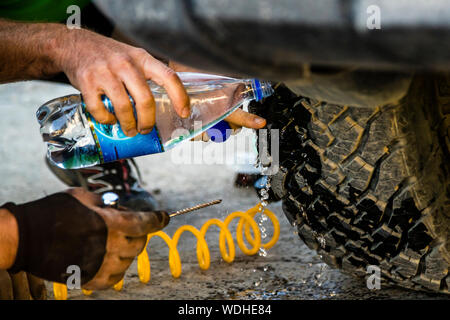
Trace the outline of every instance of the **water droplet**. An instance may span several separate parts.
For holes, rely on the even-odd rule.
[[[326,240],[323,235],[318,235],[316,238],[322,248],[325,248],[326,246]]]
[[[259,256],[266,257],[267,255],[267,250],[261,247],[259,250]]]

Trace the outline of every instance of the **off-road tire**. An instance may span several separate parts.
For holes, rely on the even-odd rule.
[[[450,259],[450,198],[449,175],[450,78],[445,76],[434,76],[430,78],[418,77],[414,79],[406,96],[398,103],[373,109],[334,105],[298,96],[282,85],[277,85],[274,95],[266,99],[263,104],[252,103],[250,110],[268,119],[267,129],[279,129],[280,145],[280,170],[270,178],[272,199],[283,201],[283,210],[303,241],[318,253],[326,263],[353,275],[368,277],[367,268],[371,264],[380,267],[383,284],[399,285],[407,288],[449,293],[450,281],[449,271]]]

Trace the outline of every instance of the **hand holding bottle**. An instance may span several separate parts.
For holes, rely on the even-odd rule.
[[[273,93],[270,83],[256,79],[238,79],[209,74],[182,72],[178,73],[190,98],[191,114],[185,119],[178,115],[166,90],[152,81],[148,81],[148,86],[153,93],[156,103],[156,126],[150,134],[144,135],[140,134],[131,138],[126,136],[119,124],[109,125],[101,124],[88,112],[83,99],[80,95],[72,95],[54,99],[41,106],[36,114],[40,127],[41,134],[48,147],[48,157],[50,161],[61,168],[72,169],[144,155],[163,152],[168,150],[204,132],[234,112],[241,106],[253,100],[259,101]],[[115,107],[107,96],[102,96],[102,103],[110,113],[115,113]],[[134,104],[130,96],[130,102]]]
[[[185,118],[189,116],[189,98],[180,80],[175,72],[163,63],[153,57],[146,50],[128,45],[84,29],[76,30],[62,31],[66,33],[55,40],[55,61],[65,73],[74,87],[80,90],[84,98],[88,110],[98,122],[105,124],[115,123],[117,118],[125,135],[134,136],[138,133],[145,134],[149,133],[155,124],[155,99],[146,82],[150,80],[165,88],[175,110],[179,116]],[[115,108],[115,116],[104,107],[101,98],[102,94],[108,96]],[[132,95],[135,105],[137,120],[135,118],[128,94]]]

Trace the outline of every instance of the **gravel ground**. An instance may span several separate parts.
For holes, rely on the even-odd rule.
[[[366,289],[365,281],[356,279],[331,268],[321,262],[318,256],[301,242],[283,215],[280,202],[268,206],[279,218],[281,229],[280,239],[267,255],[246,256],[237,247],[235,261],[229,265],[221,259],[218,244],[218,228],[211,228],[206,237],[211,254],[211,267],[204,272],[198,267],[195,251],[195,238],[190,234],[183,234],[178,246],[182,263],[182,276],[177,279],[172,278],[169,270],[167,246],[160,238],[152,238],[148,248],[152,270],[151,279],[148,284],[139,283],[135,263],[128,269],[123,290],[119,292],[111,290],[95,292],[87,298],[78,290],[69,291],[69,299],[442,299],[449,297],[382,286],[381,290]],[[31,82],[0,85],[0,125],[2,132],[0,139],[1,178],[0,202],[13,201],[18,203],[39,198],[66,188],[47,169],[44,163],[45,148],[40,138],[35,113],[38,106],[52,98],[75,92],[70,86],[35,81]],[[230,166],[219,164],[180,164],[175,162],[173,152],[187,151],[199,142],[180,147],[178,151],[138,158],[137,163],[141,169],[146,189],[160,191],[157,197],[162,209],[171,211],[216,199],[224,199],[220,205],[175,218],[164,231],[171,235],[182,225],[189,224],[199,228],[210,218],[218,218],[222,220],[231,212],[250,209],[259,201],[253,190],[233,188],[235,170]],[[229,143],[236,143],[237,139],[245,139],[251,133],[247,131],[231,139]],[[220,154],[223,145],[208,146],[208,150]],[[270,223],[266,223],[269,230],[270,237]],[[194,154],[199,155],[198,149]]]

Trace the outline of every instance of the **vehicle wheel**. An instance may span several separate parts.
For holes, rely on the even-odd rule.
[[[312,249],[316,250],[325,262],[348,273],[363,277],[369,276],[366,269],[370,265],[380,266],[382,278],[381,284],[393,284],[409,288],[449,293],[450,281],[449,271],[450,259],[449,229],[450,225],[449,149],[450,99],[450,77],[432,78],[415,77],[406,96],[398,103],[372,109],[334,105],[297,96],[283,85],[277,85],[274,95],[266,99],[263,104],[251,103],[250,110],[268,119],[267,129],[279,129],[280,145],[280,170],[271,177],[271,190],[272,198],[283,201],[283,209],[291,224],[295,226],[301,239]]]

